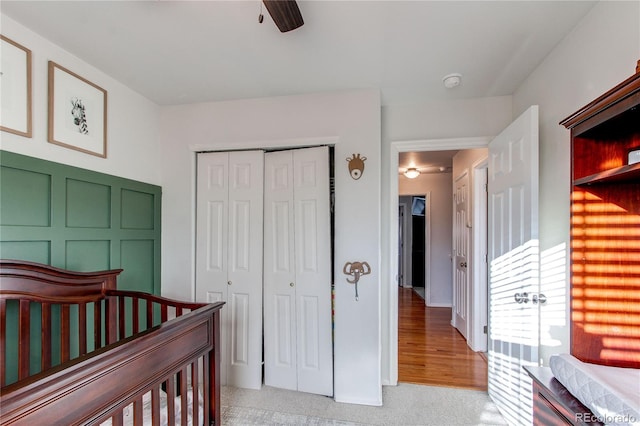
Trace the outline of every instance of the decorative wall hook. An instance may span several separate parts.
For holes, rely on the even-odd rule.
[[[359,298],[358,295],[358,282],[361,276],[371,274],[371,269],[370,265],[366,262],[346,262],[343,268],[343,273],[353,278],[346,278],[347,282],[355,284],[355,298],[357,302]]]
[[[362,158],[359,153],[357,154],[352,154],[352,157],[347,157],[346,160],[348,162],[348,166],[351,177],[355,180],[358,180],[362,176],[365,166],[364,161],[366,161],[367,157],[362,156]]]

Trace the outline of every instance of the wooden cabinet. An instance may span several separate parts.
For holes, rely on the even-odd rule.
[[[571,314],[572,332],[571,353],[583,361],[600,364],[640,368],[640,336],[636,330],[640,321],[640,163],[628,165],[628,151],[640,148],[640,71],[564,120],[560,124],[571,130],[571,233],[570,238],[571,260]]]
[[[549,367],[525,367],[525,369],[533,381],[533,414],[535,426],[594,425],[602,425],[591,411],[570,394],[570,392],[559,382],[554,377]]]

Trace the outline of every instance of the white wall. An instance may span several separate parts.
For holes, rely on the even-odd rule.
[[[0,15],[2,34],[32,51],[32,110],[33,138],[28,138],[0,131],[0,148],[4,150],[109,174],[153,184],[160,184],[159,152],[158,146],[159,110],[158,106],[95,68],[4,15]],[[101,87],[107,91],[107,158],[102,158],[52,144],[47,142],[48,104],[48,60],[53,61]]]
[[[546,363],[550,354],[569,351],[569,272],[568,268],[570,169],[570,132],[557,123],[635,73],[636,62],[640,57],[640,1],[627,2],[600,1],[513,94],[514,117],[520,114],[531,104],[540,105],[540,245],[542,256],[542,290],[550,299],[542,309],[541,320],[542,344],[541,357]],[[565,264],[565,276],[550,273],[550,261],[544,260],[557,258]]]
[[[425,285],[425,296],[429,306],[448,307],[452,306],[452,266],[451,262],[452,248],[452,196],[451,187],[452,177],[451,173],[439,173],[435,174],[422,174],[414,179],[409,179],[403,176],[399,176],[399,195],[419,195],[430,193],[430,261],[426,273],[429,277],[429,286]]]
[[[396,244],[397,234],[391,231],[391,224],[398,222],[396,201],[398,189],[397,154],[392,147],[392,142],[421,140],[475,137],[496,135],[512,121],[512,101],[510,96],[488,98],[431,102],[414,105],[389,106],[382,109],[382,205],[388,208],[382,213],[381,242],[381,272],[383,280],[381,312],[382,316],[382,384],[395,385],[397,381],[397,286],[396,280],[397,262],[391,255],[391,247]]]
[[[237,149],[263,147],[268,148],[324,143],[335,144],[336,195],[335,234],[335,397],[336,401],[376,405],[382,404],[380,373],[380,215],[380,98],[377,90],[361,91],[196,104],[163,108],[161,114],[161,159],[163,195],[163,295],[171,297],[193,294],[194,282],[195,150]],[[373,272],[361,279],[358,288],[360,301],[355,301],[354,286],[346,282],[342,267],[348,261],[367,261]],[[364,173],[359,180],[351,179],[346,159],[356,153],[366,156]]]

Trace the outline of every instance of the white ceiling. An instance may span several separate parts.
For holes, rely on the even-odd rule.
[[[259,0],[211,1],[1,1],[3,13],[89,63],[160,105],[164,105],[364,88],[380,88],[384,105],[439,99],[510,95],[555,46],[593,6],[593,2],[579,1],[311,1],[298,1],[305,23],[303,27],[288,33],[279,33],[264,7],[265,21],[258,24]],[[463,74],[462,85],[448,92],[442,85],[442,76],[455,72]]]
[[[260,0],[205,1],[13,1],[1,0],[1,12],[160,105],[167,105],[367,88],[379,88],[383,105],[407,104],[425,101],[510,95],[558,43],[594,5],[593,1],[355,1],[298,0],[305,25],[289,33],[280,33],[263,7],[264,23],[257,23],[261,5]],[[450,90],[443,88],[442,78],[449,73],[462,73],[462,85]]]
[[[399,152],[399,172],[402,173],[408,168],[416,168],[422,173],[440,173],[444,171],[439,169],[443,167],[445,168],[444,172],[451,172],[452,162],[453,157],[459,150],[444,150],[442,151],[406,152]]]

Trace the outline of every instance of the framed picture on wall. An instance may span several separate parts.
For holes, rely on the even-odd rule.
[[[32,65],[31,50],[0,34],[1,47],[0,45],[1,56],[0,75],[1,80],[0,87],[0,98],[2,115],[0,113],[0,130],[27,137],[32,137],[32,86],[31,71]]]
[[[106,158],[107,148],[107,91],[84,78],[49,60],[49,100],[48,123],[48,142],[100,157]]]

